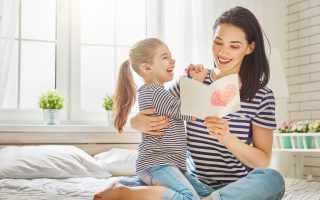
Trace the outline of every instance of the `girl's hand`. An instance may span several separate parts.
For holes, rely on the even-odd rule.
[[[205,120],[204,124],[206,125],[209,133],[213,138],[218,140],[220,143],[225,144],[229,138],[233,136],[230,132],[229,129],[229,125],[227,120],[217,117],[212,116],[210,117],[206,117]]]
[[[131,118],[130,123],[130,124],[132,128],[145,133],[152,135],[162,135],[165,133],[160,130],[169,126],[169,118],[166,116],[149,116],[153,114],[154,114],[156,110],[151,108],[141,111],[133,117]]]
[[[202,81],[206,78],[208,71],[208,69],[204,68],[203,65],[199,64],[190,64],[185,70],[185,72],[189,75],[194,79],[200,82],[204,82]]]

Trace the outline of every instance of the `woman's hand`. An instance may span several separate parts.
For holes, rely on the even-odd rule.
[[[204,68],[203,65],[199,64],[190,64],[185,70],[185,72],[189,75],[195,80],[199,81],[200,82],[204,82],[202,81],[206,78],[208,71],[208,69]]]
[[[131,118],[130,123],[130,124],[132,128],[145,133],[152,135],[162,135],[165,133],[160,130],[168,127],[169,123],[169,118],[166,116],[149,116],[153,114],[154,114],[156,110],[151,108],[141,111],[133,117]]]
[[[229,125],[227,120],[217,117],[212,116],[210,117],[206,117],[205,120],[204,124],[206,125],[209,133],[213,138],[218,140],[220,143],[225,144],[231,136],[232,138],[233,136],[229,130]]]
[[[252,125],[252,145],[249,145],[242,141],[233,134],[230,133],[229,128],[228,121],[217,117],[208,117],[204,120],[210,135],[214,138],[218,140],[222,144],[236,157],[244,164],[249,167],[253,168],[260,167],[267,167],[270,161],[272,150],[272,130],[260,127],[256,125]]]

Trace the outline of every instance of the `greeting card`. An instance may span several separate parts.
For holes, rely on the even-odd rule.
[[[200,119],[203,119],[208,116],[212,116],[223,117],[229,114],[234,113],[241,109],[240,103],[240,99],[238,78],[238,74],[232,74],[219,79],[215,81],[210,85],[204,85],[204,84],[189,78],[183,77],[180,80],[180,87],[181,109],[181,114],[186,115],[193,116]]]

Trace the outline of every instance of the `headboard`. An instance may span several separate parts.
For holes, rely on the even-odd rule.
[[[32,132],[30,131],[8,131],[0,130],[0,147],[11,145],[42,145],[46,144],[69,145],[73,145],[78,147],[82,149],[91,155],[93,155],[110,149],[115,147],[120,148],[133,149],[137,149],[139,143],[141,138],[141,134],[131,131],[123,133],[107,132],[92,132],[88,131],[82,132],[76,132],[70,131],[66,132],[56,131],[51,132],[43,131]]]

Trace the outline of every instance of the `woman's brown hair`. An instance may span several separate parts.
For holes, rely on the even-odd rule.
[[[250,101],[256,94],[258,90],[266,86],[269,80],[270,70],[268,60],[265,52],[264,39],[264,33],[257,19],[252,12],[245,8],[241,7],[234,7],[229,10],[224,12],[216,21],[213,30],[215,32],[218,25],[223,24],[230,24],[235,26],[243,30],[246,35],[246,39],[249,44],[255,41],[255,47],[254,51],[250,54],[245,56],[242,63],[240,68],[239,75],[241,79],[242,85],[240,92],[241,99]]]

